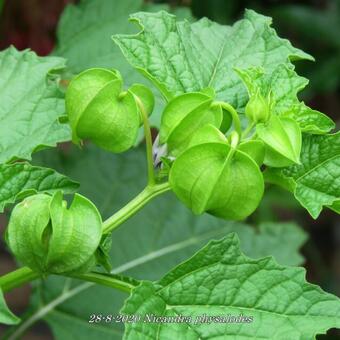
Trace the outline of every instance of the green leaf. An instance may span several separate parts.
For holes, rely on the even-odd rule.
[[[113,33],[134,33],[134,29],[128,22],[128,18],[131,13],[139,11],[154,11],[162,9],[170,9],[169,6],[155,5],[146,4],[141,0],[129,0],[119,1],[103,0],[99,1],[81,0],[79,4],[69,4],[63,12],[57,28],[57,45],[54,54],[64,57],[68,60],[68,70],[74,73],[78,73],[88,68],[96,67],[115,68],[119,69],[129,85],[141,79],[126,62],[122,56],[120,51],[113,43],[111,37]],[[181,14],[186,17],[190,17],[189,10],[181,9]]]
[[[339,313],[340,309],[340,302],[337,297],[322,291],[319,287],[305,282],[305,269],[280,266],[271,257],[255,260],[244,256],[240,250],[239,241],[234,233],[219,241],[212,241],[187,261],[174,268],[160,280],[154,283],[146,281],[132,291],[121,312],[127,314],[137,314],[144,318],[147,314],[168,317],[188,316],[193,319],[182,323],[150,322],[125,323],[125,333],[123,339],[173,339],[178,337],[188,339],[244,338],[263,339],[312,339],[317,334],[325,333],[331,327],[340,327]],[[231,316],[246,320],[235,322],[221,321],[221,317],[227,320]],[[203,315],[212,318],[210,323],[201,319]]]
[[[51,169],[41,167],[33,166],[27,163],[16,163],[14,164],[6,164],[0,165],[0,211],[2,213],[6,205],[12,203],[29,195],[37,193],[53,193],[58,190],[61,190],[65,193],[72,193],[78,188],[79,184],[62,175]]]
[[[324,114],[318,111],[311,109],[302,102],[300,102],[297,96],[300,91],[305,88],[309,81],[305,78],[299,76],[294,70],[293,65],[279,64],[270,72],[266,71],[261,67],[253,67],[246,69],[235,69],[246,86],[250,96],[255,95],[259,91],[266,98],[269,94],[273,101],[273,113],[279,115],[293,119],[298,123],[303,132],[318,134],[322,134],[331,131],[335,126],[334,122]]]
[[[135,22],[142,30],[136,35],[116,35],[114,39],[121,49],[129,63],[155,84],[167,100],[184,92],[195,92],[207,87],[213,87],[217,93],[217,98],[228,102],[238,109],[243,108],[247,99],[247,94],[241,81],[232,68],[237,67],[263,66],[270,71],[279,63],[287,63],[291,60],[304,59],[312,60],[311,56],[295,48],[287,40],[279,39],[274,30],[270,27],[271,19],[258,14],[251,10],[247,10],[244,19],[239,21],[232,27],[219,25],[206,19],[202,19],[192,24],[186,21],[176,21],[176,17],[165,12],[153,13],[141,13],[133,14],[130,20]]]
[[[4,298],[2,290],[0,288],[0,324],[13,325],[18,324],[20,321],[20,319],[13,314],[9,309]]]
[[[59,124],[58,118],[64,113],[64,103],[62,94],[57,85],[56,81],[52,79],[53,72],[64,67],[64,59],[53,57],[39,57],[33,52],[26,50],[19,52],[13,46],[0,53],[0,71],[1,75],[0,84],[1,89],[0,99],[1,103],[0,116],[1,123],[0,128],[0,164],[15,159],[31,159],[31,153],[47,146],[54,146],[59,142],[70,140],[70,130],[68,126]]]
[[[302,148],[300,158],[301,165],[295,165],[281,169],[268,169],[265,174],[265,178],[270,182],[278,184],[293,192],[296,198],[308,211],[315,220],[318,217],[324,206],[331,206],[340,199],[340,132],[327,135],[306,135],[303,137]]]
[[[115,231],[113,240],[114,246],[111,250],[111,261],[114,272],[121,272],[133,277],[154,280],[162,276],[173,267],[190,256],[211,239],[218,239],[233,231],[238,233],[243,251],[248,255],[256,258],[272,254],[281,264],[294,265],[300,264],[304,261],[298,251],[308,235],[294,223],[271,223],[263,224],[256,228],[241,223],[227,222],[213,217],[206,214],[200,217],[196,217],[170,193],[157,198],[140,212]],[[104,218],[119,209],[143,188],[146,178],[140,174],[146,173],[144,149],[137,149],[125,154],[118,155],[108,154],[92,146],[84,148],[82,154],[76,150],[67,155],[57,153],[56,150],[48,150],[35,155],[35,160],[40,159],[40,164],[52,166],[81,182],[80,191],[94,202],[99,208]],[[88,287],[84,284],[71,283],[60,278],[52,277],[44,283],[42,304],[36,308],[45,307],[43,316],[51,327],[57,339],[73,338],[92,339],[96,336],[106,339],[122,339],[122,324],[99,324],[94,327],[88,320],[90,314],[117,314],[127,296],[108,288],[96,286]],[[111,183],[111,189],[107,190],[107,183]]]

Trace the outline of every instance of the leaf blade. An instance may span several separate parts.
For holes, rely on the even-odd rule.
[[[168,316],[179,315],[197,317],[204,315],[209,316],[238,315],[242,313],[244,317],[252,317],[252,322],[234,323],[217,321],[209,323],[201,322],[186,322],[186,326],[192,330],[191,337],[195,339],[231,338],[284,339],[312,338],[317,334],[324,333],[329,327],[340,326],[338,318],[340,310],[340,302],[338,298],[324,292],[317,286],[309,284],[305,281],[305,271],[301,268],[284,267],[277,264],[271,257],[255,260],[245,257],[240,251],[238,238],[235,234],[231,234],[220,241],[212,241],[192,257],[172,270],[156,283],[144,282],[134,290],[122,309],[123,313],[131,314],[136,313],[153,313],[151,309],[153,300],[157,299],[159,304],[165,306],[161,312],[160,316]],[[133,324],[125,323],[126,330],[124,339],[137,339],[144,335],[154,338],[158,336],[171,338],[177,334],[183,334],[180,323],[164,323],[156,324],[145,323]]]
[[[33,166],[27,163],[16,163],[14,164],[4,164],[0,165],[0,212],[2,212],[7,204],[13,203],[17,200],[23,198],[28,195],[38,193],[53,193],[61,188],[66,193],[72,193],[78,188],[79,184],[73,181],[51,169],[41,167]]]
[[[13,325],[18,324],[20,321],[20,319],[11,312],[8,307],[4,298],[2,290],[0,288],[0,324]]]
[[[16,159],[31,159],[31,154],[35,151],[47,146],[54,146],[59,142],[63,142],[70,139],[70,128],[66,125],[61,125],[57,119],[64,113],[64,104],[61,91],[58,88],[56,82],[51,80],[51,74],[56,70],[64,67],[64,59],[55,57],[39,57],[33,52],[26,50],[19,52],[13,46],[0,53],[0,58],[1,64],[0,71],[2,75],[0,82],[0,86],[2,89],[0,98],[2,103],[0,111],[0,118],[2,121],[0,128],[0,163],[4,163]]]
[[[130,20],[137,23],[141,30],[137,35],[114,35],[114,41],[118,44],[129,63],[153,82],[167,100],[181,93],[198,91],[209,86],[214,88],[218,98],[229,102],[238,109],[244,107],[247,95],[244,88],[233,69],[239,65],[260,66],[265,66],[270,70],[278,63],[289,63],[289,60],[307,59],[312,60],[311,56],[291,46],[288,41],[279,38],[270,26],[272,19],[258,14],[250,10],[246,10],[245,18],[231,27],[218,25],[205,18],[191,25],[187,22],[177,22],[175,17],[164,12],[160,12],[155,14],[139,13],[132,15]],[[272,50],[265,50],[268,45],[272,46]],[[135,53],[138,49],[138,57]]]

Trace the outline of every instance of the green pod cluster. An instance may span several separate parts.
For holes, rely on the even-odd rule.
[[[282,167],[300,163],[300,156],[302,141],[302,137],[301,130],[297,123],[293,119],[272,115],[268,122],[257,124],[256,131],[258,138],[264,142],[266,151],[265,154],[264,164],[273,167]]]
[[[41,194],[27,197],[13,209],[7,229],[7,240],[10,248],[19,261],[33,270],[42,274],[49,273],[63,274],[78,271],[86,271],[95,264],[95,252],[100,242],[102,233],[102,222],[100,214],[94,204],[84,197],[76,194],[69,208],[63,199],[62,192],[58,191],[52,196]]]
[[[170,171],[169,180],[172,189],[180,200],[196,214],[207,212],[218,217],[233,220],[241,220],[250,215],[258,206],[263,195],[264,187],[263,177],[258,164],[253,158],[254,156],[260,163],[264,153],[261,142],[252,144],[246,143],[239,145],[232,140],[230,144],[223,134],[211,124],[201,128],[191,140],[189,147],[175,160]]]
[[[228,112],[223,116],[223,111],[220,105],[215,105],[213,102],[215,95],[213,90],[208,88],[199,92],[187,93],[177,96],[168,103],[163,112],[162,117],[160,131],[160,144],[166,144],[171,155],[176,156],[185,150],[188,146],[192,137],[199,128],[205,125],[210,124],[218,128],[222,126],[225,131],[230,127],[232,120]]]
[[[126,91],[123,90],[123,81],[118,71],[99,68],[93,68],[85,71],[76,76],[70,83],[67,89],[66,96],[66,110],[72,131],[72,139],[74,143],[79,144],[82,139],[89,139],[98,146],[106,150],[116,153],[125,151],[134,145],[136,140],[139,128],[143,121],[141,116],[140,107],[136,97],[141,101],[147,114],[151,114],[154,104],[154,98],[152,92],[142,84],[134,84]]]

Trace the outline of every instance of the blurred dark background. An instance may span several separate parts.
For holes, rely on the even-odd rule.
[[[222,24],[231,24],[242,16],[245,8],[251,8],[263,14],[273,17],[273,26],[281,37],[287,38],[297,47],[313,55],[317,59],[315,63],[302,63],[297,65],[298,73],[310,79],[310,87],[301,95],[308,105],[329,115],[339,126],[340,96],[340,0],[288,1],[265,0],[261,1],[249,0],[183,0],[181,1],[153,1],[159,3],[167,3],[174,7],[179,6],[191,7],[193,17],[200,18],[205,16]],[[271,220],[274,214],[278,220],[296,220],[308,233],[310,238],[301,251],[306,259],[307,279],[329,292],[340,295],[340,218],[333,212],[325,210],[316,222],[293,201],[291,196],[271,189],[259,210],[252,218],[255,222],[259,220]],[[54,48],[57,23],[64,8],[68,3],[77,3],[77,1],[65,0],[0,0],[1,17],[0,24],[0,48],[3,49],[12,44],[19,49],[31,48],[40,56],[48,55]],[[6,295],[12,310],[20,314],[27,308],[30,287],[26,286]],[[38,323],[26,334],[25,339],[52,339],[49,330],[42,323]],[[15,263],[2,246],[0,270],[2,274],[15,268]],[[339,333],[333,330],[324,336],[319,336],[318,339],[339,339]],[[2,232],[6,223],[4,215],[0,215],[0,224]]]

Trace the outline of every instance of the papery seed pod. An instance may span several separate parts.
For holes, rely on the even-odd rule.
[[[201,135],[193,137],[190,147],[181,154],[174,162],[171,168],[169,176],[169,181],[172,189],[180,200],[196,214],[201,214],[206,211],[211,214],[225,219],[236,220],[244,219],[252,213],[257,207],[262,197],[264,189],[264,183],[262,174],[257,164],[247,154],[228,145],[226,140],[222,140],[220,133],[215,127],[207,127],[200,130]],[[208,141],[204,143],[204,134]],[[209,129],[212,135],[208,137]]]
[[[116,71],[98,68],[94,68],[82,72],[71,81],[66,92],[66,109],[72,130],[72,136],[73,142],[79,144],[80,140],[87,138],[100,147],[109,151],[117,153],[122,152],[130,148],[135,142],[140,124],[140,117],[138,108],[134,98],[134,94],[130,91],[123,91],[122,86],[122,80],[120,74]]]
[[[280,117],[273,115],[267,123],[258,124],[256,127],[256,131],[259,138],[264,142],[266,151],[265,152],[265,156],[264,163],[269,166],[274,167],[284,167],[295,163],[299,163],[302,140],[301,130],[296,122],[290,118]]]
[[[202,92],[187,93],[174,98],[168,103],[163,112],[160,131],[160,140],[161,144],[167,143],[169,152],[173,155],[178,155],[187,148],[191,138],[197,129],[207,124],[211,124],[216,127],[220,127],[223,119],[223,113],[221,107],[217,105],[212,105],[213,101],[213,97],[211,97],[212,91],[211,89],[206,89]]]
[[[7,239],[11,250],[19,261],[33,270],[43,274],[48,273],[62,274],[77,271],[85,271],[94,264],[94,254],[99,244],[102,233],[102,220],[97,208],[87,199],[81,195],[75,194],[72,204],[67,209],[66,202],[62,200],[62,191],[57,191],[53,197],[45,194],[34,195],[26,198],[13,209],[7,231]]]

